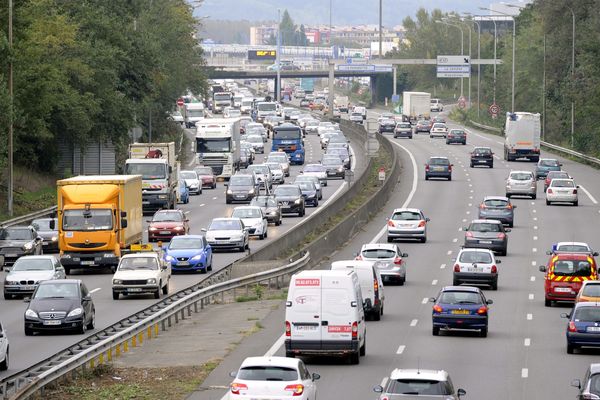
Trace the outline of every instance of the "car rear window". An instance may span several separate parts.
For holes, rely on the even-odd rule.
[[[362,251],[362,256],[366,258],[386,259],[395,257],[396,253],[394,250],[388,249],[367,249]]]
[[[449,160],[444,158],[430,158],[429,163],[431,165],[449,165]]]
[[[576,310],[573,319],[577,322],[581,321],[590,322],[596,322],[600,321],[600,307],[582,307],[577,309]]]
[[[571,188],[575,187],[574,182],[570,180],[561,180],[553,179],[551,183],[551,186],[554,187],[560,187]]]
[[[448,304],[481,304],[482,302],[481,296],[477,292],[455,291],[444,291],[440,296],[438,300],[439,303]]]
[[[568,245],[562,245],[558,246],[557,251],[564,252],[590,252],[590,249],[586,246],[582,245],[570,244]]]
[[[582,295],[592,297],[600,297],[600,284],[589,284],[584,287],[584,288],[582,292]]]
[[[404,211],[400,212],[394,213],[391,219],[394,220],[407,220],[411,221],[415,220],[421,220],[421,216],[418,212],[408,211]]]
[[[475,148],[473,152],[473,153],[478,154],[485,154],[487,155],[491,154],[491,149],[487,148]]]
[[[559,260],[555,262],[553,271],[554,275],[559,276],[587,276],[591,275],[591,265],[588,261],[582,260]]]
[[[528,173],[511,173],[510,175],[510,179],[515,180],[532,180],[532,174]]]
[[[460,254],[459,261],[463,263],[492,263],[492,258],[490,254],[486,252],[470,251],[465,251]]]
[[[252,176],[245,176],[239,175],[237,176],[235,175],[230,178],[229,186],[253,186],[254,182],[253,181]]]
[[[568,174],[568,173],[561,171],[552,171],[548,173],[547,178],[550,180],[560,178],[568,179],[570,178]]]
[[[506,200],[498,199],[489,199],[484,201],[484,205],[487,207],[504,208],[506,208],[509,204],[510,203]]]
[[[397,124],[396,128],[401,128],[410,129],[411,127],[411,125],[407,123],[400,123],[402,124]]]
[[[540,166],[549,167],[555,167],[559,166],[559,164],[557,160],[541,160],[540,162]]]
[[[481,222],[483,223],[472,223],[469,228],[469,231],[482,232],[501,232],[501,225],[496,223],[487,223]]]
[[[266,366],[254,366],[250,367],[241,368],[238,373],[237,378],[241,380],[260,381],[292,381],[298,379],[298,373],[296,369],[286,367]]]
[[[434,380],[414,379],[398,379],[396,380],[390,379],[385,392],[389,394],[401,394],[424,395],[452,395],[452,390],[448,383]]]
[[[451,130],[450,133],[456,135],[465,135],[465,132],[461,130]]]

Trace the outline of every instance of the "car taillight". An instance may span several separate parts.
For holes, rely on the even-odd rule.
[[[513,209],[513,205],[512,204],[508,204],[507,207],[507,209]]]
[[[573,194],[577,194],[577,189],[574,189],[573,192]]]
[[[358,335],[358,324],[355,320],[352,324],[351,333],[352,331],[352,339],[357,339]]]
[[[485,204],[482,203],[482,205],[481,203],[479,208],[481,209],[485,209],[486,208]]]
[[[363,260],[363,257],[361,255],[357,255],[355,258],[355,260]]]
[[[491,269],[491,273],[495,273],[493,274],[497,273],[497,267],[496,265],[492,265]]]
[[[289,321],[286,321],[285,324],[285,335],[288,337],[292,336],[291,335],[291,326]]]
[[[425,168],[426,171],[429,171],[430,169],[429,165],[426,165]]]
[[[448,167],[448,171],[451,172],[452,170],[452,165],[449,165]]]
[[[379,286],[378,288],[378,283],[376,279],[374,279],[374,288],[375,292],[378,292]]]
[[[284,390],[287,391],[291,391],[293,394],[293,396],[301,396],[303,393],[304,389],[304,385],[300,384],[295,384],[291,385],[287,385]]]
[[[418,227],[425,227],[426,223],[426,221],[425,220],[421,220],[419,223]]]
[[[482,306],[477,310],[477,314],[482,315],[486,315],[488,310],[487,306]]]
[[[467,237],[473,237],[473,233],[471,232],[466,232],[465,235]]]
[[[577,332],[577,329],[575,323],[572,321],[570,321],[568,325],[568,331],[571,332]]]
[[[387,224],[387,225],[391,227],[395,227],[395,225],[393,221],[391,220],[389,220]]]
[[[459,264],[455,264],[454,267],[454,272],[460,272],[460,268]]]
[[[433,307],[433,311],[436,313],[441,313],[443,311],[442,307],[438,305],[434,305]]]
[[[247,390],[248,388],[246,384],[234,382],[230,385],[230,390],[232,394],[234,394],[239,395],[241,390]]]
[[[394,260],[394,264],[399,265],[401,265],[403,261],[401,257],[396,257]]]
[[[547,193],[553,193],[552,189],[550,188],[548,188],[547,191]]]
[[[505,238],[505,234],[501,232],[499,234],[498,232],[497,238],[499,239],[503,239]]]

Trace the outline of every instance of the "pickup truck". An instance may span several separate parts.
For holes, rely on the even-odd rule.
[[[170,264],[165,262],[161,254],[157,252],[143,252],[141,253],[131,253],[123,256],[120,261],[112,280],[112,292],[114,300],[118,300],[121,294],[126,295],[152,293],[156,299],[160,298],[162,294],[168,294],[170,277],[172,273]]]

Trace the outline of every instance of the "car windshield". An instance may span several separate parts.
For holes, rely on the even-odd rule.
[[[299,189],[297,186],[291,187],[278,186],[274,193],[277,196],[297,196],[299,195],[298,191]]]
[[[280,164],[278,163],[274,163],[270,162],[265,164],[269,167],[269,169],[272,171],[281,171],[282,169]]]
[[[560,187],[571,188],[575,187],[575,185],[573,181],[569,180],[560,180],[554,179],[553,181],[552,179],[551,186],[554,187]]]
[[[213,171],[211,167],[202,167],[200,168],[196,168],[195,171],[198,175],[213,175]]]
[[[469,291],[443,291],[439,297],[438,302],[444,304],[481,304],[482,302],[481,296],[478,293]]]
[[[464,135],[465,133],[464,131],[460,130],[451,130],[450,133],[456,135]]]
[[[353,117],[361,117],[362,119],[362,114],[360,113],[354,112],[350,115]]]
[[[451,389],[447,383],[434,380],[416,379],[390,379],[384,393],[392,394],[421,395],[429,395],[433,396],[446,395],[451,395],[452,393]]]
[[[242,226],[240,221],[238,220],[224,220],[220,219],[222,220],[213,220],[210,225],[209,230],[238,230],[236,231],[242,230]]]
[[[190,249],[199,249],[203,248],[203,243],[202,239],[198,238],[180,237],[174,237],[171,241],[168,247],[169,250]]]
[[[337,166],[341,165],[341,161],[338,157],[334,158],[323,158],[322,163],[322,165],[329,166]]]
[[[377,248],[375,249],[366,249],[362,251],[362,256],[366,258],[373,259],[373,258],[378,259],[386,259],[393,258],[397,255],[395,251],[390,249],[385,249]]]
[[[559,276],[590,276],[592,272],[591,264],[585,260],[559,260],[554,263],[554,267],[553,271],[554,275]]]
[[[153,222],[182,222],[183,220],[182,214],[179,212],[162,212],[162,211],[154,214],[152,221]]]
[[[314,165],[308,165],[304,167],[304,171],[302,172],[324,172],[325,170],[325,168],[321,165],[316,165],[312,164]]]
[[[394,220],[407,220],[411,221],[415,220],[420,220],[422,219],[420,213],[412,211],[402,211],[400,212],[394,213],[391,219]]]
[[[39,271],[52,270],[54,269],[52,261],[47,259],[37,259],[19,258],[15,263],[10,271]]]
[[[429,125],[429,121],[425,120],[420,120],[419,122],[418,120],[418,125]]]
[[[257,196],[251,201],[251,205],[255,206],[264,207],[276,207],[277,205],[276,199],[273,197],[261,196]]]
[[[252,366],[241,368],[238,372],[237,379],[253,381],[293,381],[298,379],[298,373],[296,369],[286,367],[272,366]]]
[[[469,227],[468,231],[481,232],[485,233],[490,232],[501,232],[501,225],[497,223],[490,223],[482,222],[480,223],[472,223]]]
[[[300,140],[301,138],[302,133],[300,129],[301,128],[275,128],[273,136],[273,140]]]
[[[0,240],[32,240],[33,238],[31,230],[26,228],[25,229],[13,228],[5,228],[0,230]]]
[[[54,282],[51,284],[45,284],[39,285],[37,289],[32,298],[34,299],[49,298],[78,298],[79,294],[78,283],[58,283]]]
[[[459,262],[464,263],[485,263],[487,264],[492,263],[492,257],[490,253],[478,251],[463,251],[460,255]]]
[[[269,173],[269,167],[262,165],[253,165],[248,168],[251,171],[253,171],[258,174],[265,174],[265,175]]]
[[[487,148],[475,148],[473,151],[473,153],[478,154],[484,154],[488,155],[491,154],[491,149]]]
[[[126,174],[133,175],[142,175],[142,179],[146,180],[159,179],[166,179],[166,169],[164,164],[140,163],[131,162],[125,165],[125,170]]]
[[[36,230],[40,231],[56,230],[56,219],[53,219],[49,218],[47,219],[38,219],[34,220],[31,224]],[[50,228],[50,224],[51,220],[55,222],[55,228],[53,229]]]
[[[506,200],[500,199],[488,199],[483,202],[486,207],[499,208],[507,208],[509,204],[510,203]]]
[[[181,171],[180,174],[183,179],[197,179],[197,177],[196,172],[190,171]]]
[[[576,309],[573,319],[576,322],[600,322],[600,307],[581,307]]]
[[[408,123],[400,123],[396,125],[396,128],[409,129],[411,128],[411,125]]]
[[[430,158],[429,163],[431,165],[449,165],[449,160],[445,158]]]
[[[442,129],[446,129],[446,125],[442,123],[435,123],[433,126],[434,129],[438,128]]]
[[[249,142],[252,143],[263,143],[263,141],[262,137],[258,136],[249,136],[245,139]]]
[[[232,217],[239,218],[260,218],[262,217],[260,209],[252,208],[243,208],[239,209],[234,209],[233,214],[232,212]]]
[[[123,258],[122,257],[118,270],[134,270],[141,269],[156,270],[158,269],[158,265],[157,261],[155,257],[127,257]]]
[[[584,296],[595,297],[600,297],[600,284],[587,284],[584,288],[582,292],[583,297]]]
[[[89,231],[98,230],[108,230],[112,229],[112,211],[108,209],[90,209],[88,210],[82,209],[80,210],[64,210],[63,215],[62,226],[64,231],[76,231],[85,230]]]
[[[530,173],[522,172],[524,173],[518,172],[520,173],[511,173],[510,175],[510,179],[513,180],[518,180],[523,181],[532,180],[533,178],[532,174]]]
[[[559,166],[559,162],[556,160],[541,160],[539,163],[540,166],[549,167],[557,167]]]
[[[253,186],[253,181],[252,176],[246,175],[235,175],[230,178],[229,186]]]
[[[313,183],[311,182],[298,182],[297,185],[304,191],[315,191],[316,189]]]
[[[281,163],[286,163],[288,162],[287,155],[283,153],[281,154],[269,155],[268,160],[269,161]]]

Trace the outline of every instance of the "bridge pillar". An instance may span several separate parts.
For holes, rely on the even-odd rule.
[[[375,105],[377,101],[377,78],[375,75],[371,75],[373,76],[370,76],[370,80],[371,98],[371,106]]]

